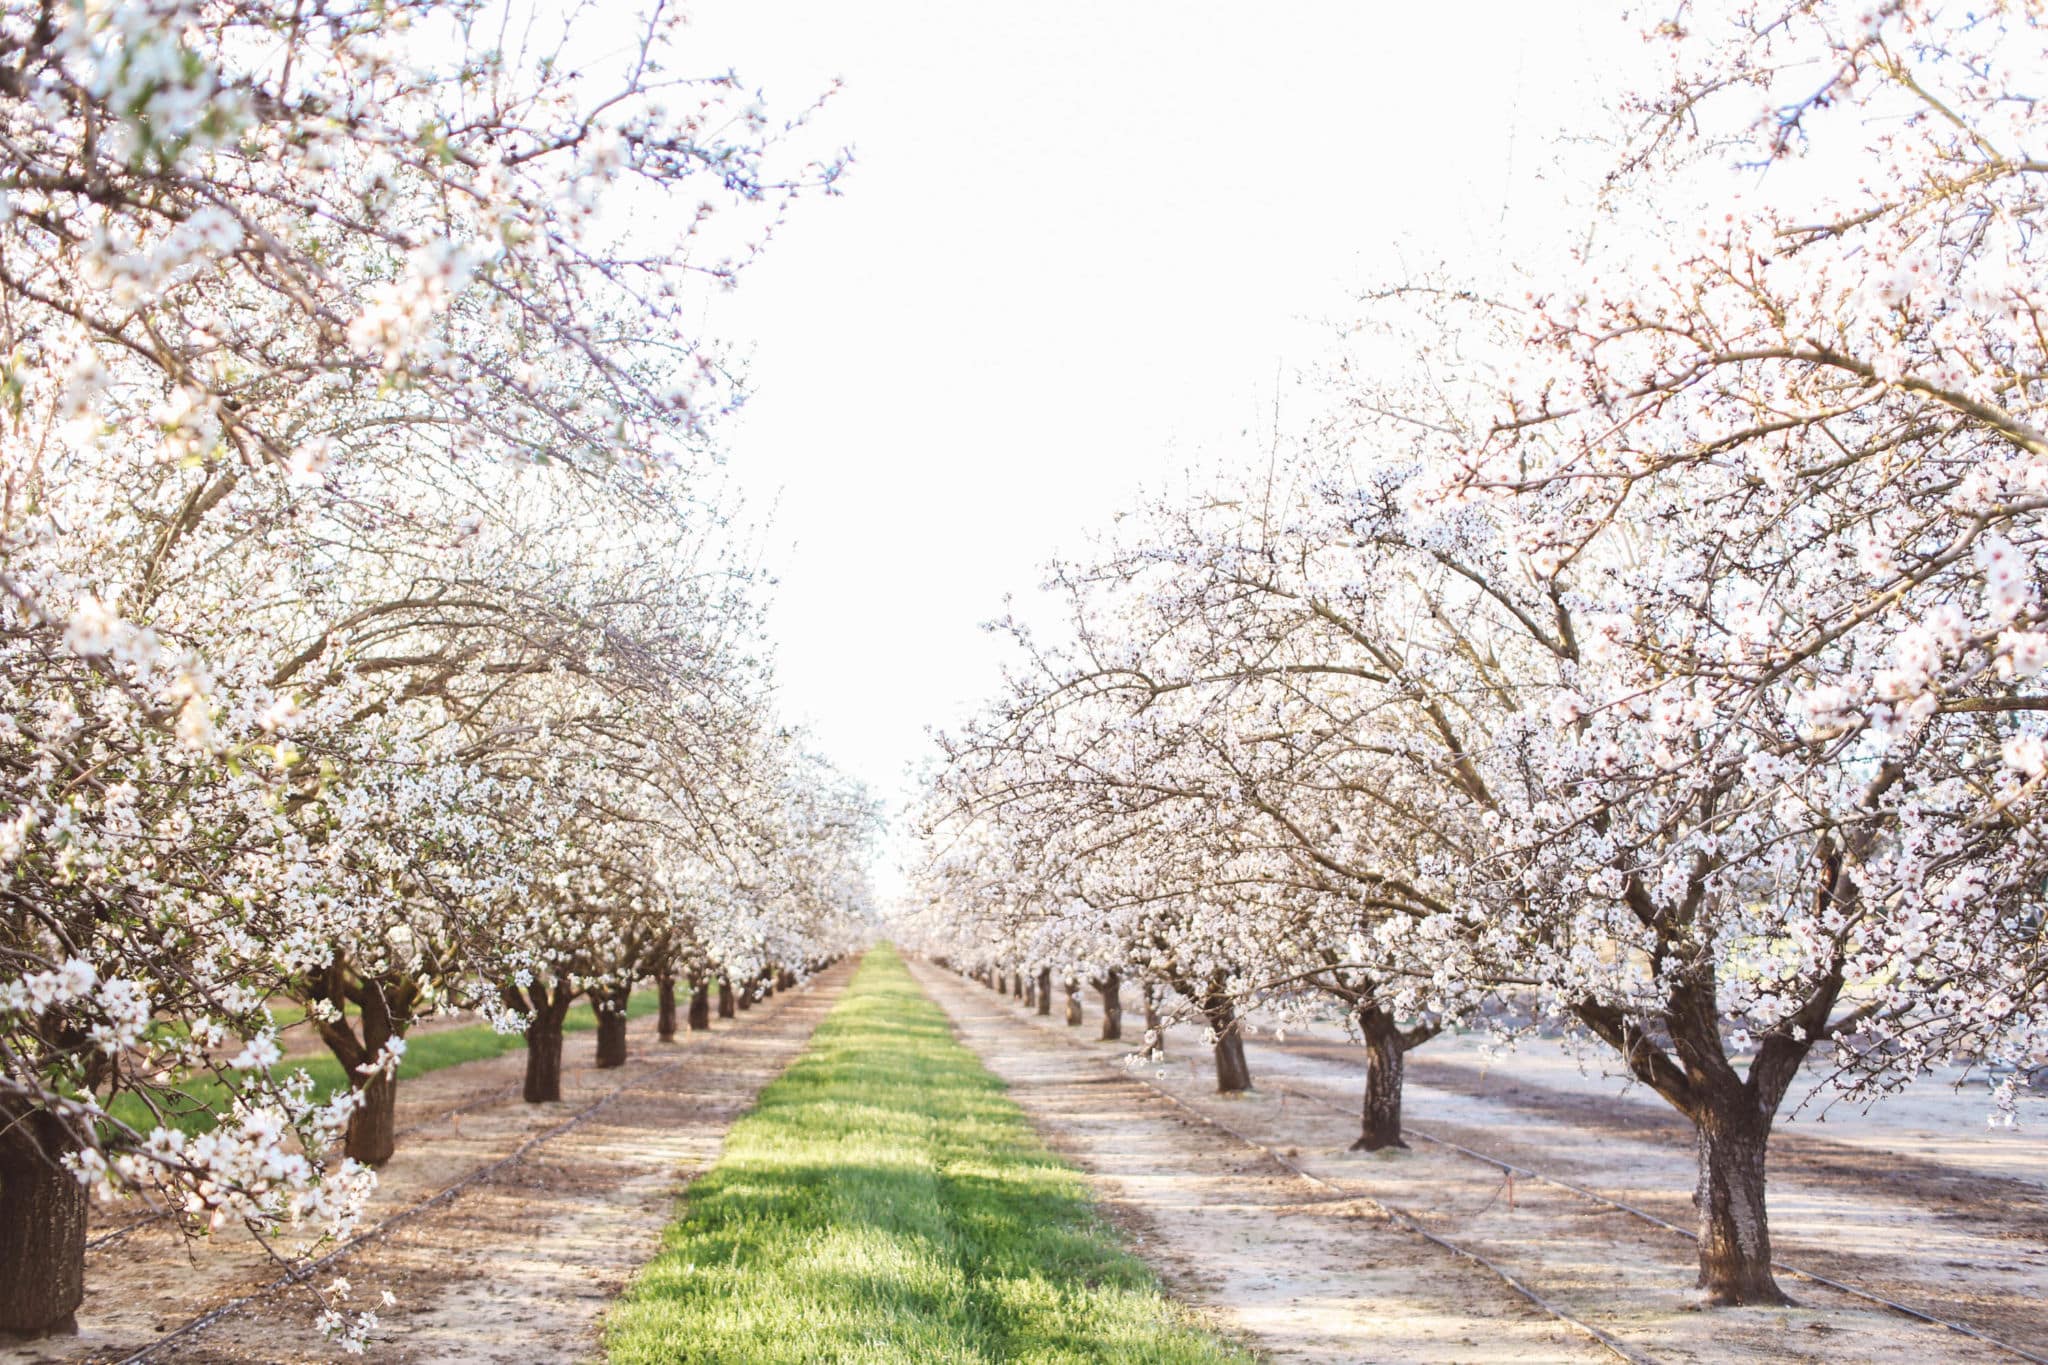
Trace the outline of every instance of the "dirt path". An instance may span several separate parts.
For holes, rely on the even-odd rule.
[[[1109,1210],[1176,1296],[1199,1307],[1221,1328],[1277,1361],[1476,1362],[1605,1360],[1610,1356],[1517,1298],[1486,1273],[1447,1256],[1353,1201],[1339,1200],[1257,1153],[1180,1113],[1139,1082],[1093,1063],[1061,1036],[1026,1024],[1020,1008],[927,963],[912,960],[913,976],[949,1013],[963,1040],[997,1074],[1049,1144],[1082,1167]]]
[[[445,1069],[400,1087],[400,1151],[383,1173],[366,1227],[414,1206],[571,1119],[600,1099],[605,1105],[576,1125],[533,1146],[524,1158],[357,1249],[317,1278],[349,1280],[352,1308],[376,1310],[382,1325],[372,1349],[380,1361],[453,1362],[570,1361],[594,1355],[600,1314],[636,1268],[655,1252],[678,1186],[715,1159],[729,1126],[803,1047],[852,971],[843,963],[794,991],[783,993],[710,1031],[659,1043],[653,1018],[635,1022],[627,1067],[601,1071],[593,1066],[594,1035],[571,1035],[565,1060],[563,1103],[534,1106],[519,1101],[522,1053]],[[199,1315],[275,1280],[276,1268],[246,1234],[228,1233],[192,1246],[159,1224],[93,1253],[78,1337],[0,1353],[0,1362],[116,1361]],[[308,1294],[288,1289],[230,1313],[210,1327],[151,1352],[149,1360],[191,1362],[332,1360],[340,1355],[313,1326],[318,1307]],[[379,1295],[388,1289],[398,1303],[381,1307]]]
[[[1774,1250],[1781,1259],[2038,1350],[2048,1339],[2048,1197],[2039,1186],[1895,1153],[1877,1153],[1798,1133],[1773,1141],[1769,1182]],[[1580,1184],[1684,1226],[1695,1217],[1689,1196],[1696,1160],[1690,1130],[1681,1119],[1641,1104],[1551,1089],[1502,1071],[1489,1076],[1458,1064],[1438,1062],[1410,1070],[1405,1109],[1408,1125]],[[1251,1044],[1253,1076],[1315,1096],[1348,1112],[1356,1106],[1364,1077],[1361,1058],[1332,1045]],[[1813,1298],[1811,1287],[1788,1277],[1783,1286],[1796,1297]]]
[[[1691,1243],[1562,1191],[1519,1181],[1510,1196],[1498,1172],[1439,1148],[1370,1156],[1345,1150],[1356,1133],[1356,1066],[1253,1046],[1252,1072],[1268,1089],[1245,1098],[1216,1096],[1206,1050],[1176,1034],[1173,1057],[1142,1074],[1198,1110],[1282,1152],[1319,1177],[1414,1215],[1429,1229],[1481,1253],[1568,1311],[1659,1361],[1754,1359],[1884,1363],[2011,1359],[1988,1348],[1808,1283],[1788,1282],[1800,1305],[1784,1310],[1697,1311]],[[1944,1224],[1936,1208],[1905,1209],[1889,1200],[1856,1199],[1773,1175],[1773,1207],[1798,1246],[1831,1240],[1845,1261],[1935,1289],[1977,1312],[1979,1327],[2024,1331],[2017,1342],[2039,1344],[2021,1284],[2038,1283],[2043,1248],[1986,1237],[1974,1257],[1954,1257],[1948,1238],[1969,1233]],[[1692,1175],[1663,1168],[1680,1154],[1659,1142],[1649,1150],[1616,1131],[1580,1130],[1558,1117],[1412,1085],[1408,1115],[1415,1124],[1605,1189],[1610,1177],[1635,1175],[1635,1185],[1615,1192],[1683,1202]],[[925,966],[923,980],[964,1018],[983,1019],[972,1044],[1031,1057],[1033,1087],[1081,1086],[1114,1072],[1123,1047],[1094,1041],[1095,1019],[1076,1029],[1027,1013],[1020,1005]],[[1407,1309],[1386,1313],[1419,1283],[1465,1293],[1446,1316],[1464,1315],[1464,1335],[1489,1339],[1503,1290],[1465,1275],[1446,1253],[1406,1251],[1411,1268],[1381,1303],[1373,1286],[1348,1291],[1381,1331],[1405,1320]],[[1107,1135],[1155,1122],[1153,1104],[1131,1093],[1137,1081],[1124,1081],[1100,1124]],[[1291,1258],[1258,1256],[1273,1277],[1310,1258],[1319,1266],[1339,1258],[1304,1248]],[[1331,1305],[1304,1287],[1296,1305],[1275,1304],[1276,1313],[1326,1317]],[[1252,1153],[1211,1130],[1199,1138],[1216,1157],[1245,1163]],[[1399,1358],[1370,1336],[1355,1351],[1327,1350],[1315,1359]],[[1311,1208],[1269,1209],[1269,1219],[1301,1223]],[[1378,1246],[1398,1245],[1402,1234],[1379,1226]]]

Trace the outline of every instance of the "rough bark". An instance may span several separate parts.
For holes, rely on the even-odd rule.
[[[1036,996],[1036,1012],[1042,1016],[1050,1016],[1052,993],[1052,974],[1048,967],[1039,972],[1034,983]]]
[[[563,1033],[561,1020],[537,1018],[529,1026],[525,1034],[527,1052],[522,1099],[529,1103],[557,1102],[561,1097]]]
[[[658,1022],[658,1038],[665,1042],[673,1041],[678,1029],[678,1010],[676,980],[672,975],[663,974],[657,977],[657,985],[659,1005]]]
[[[1070,1027],[1077,1027],[1083,1023],[1083,1009],[1081,999],[1081,985],[1077,978],[1069,977],[1064,980],[1064,1023]]]
[[[718,982],[717,1016],[722,1019],[731,1019],[736,1017],[736,996],[729,978],[721,977]]]
[[[563,1024],[574,994],[566,981],[558,981],[552,991],[536,983],[527,990],[527,1000],[519,1006],[530,1013],[531,1021],[525,1035],[527,1051],[523,1097],[527,1103],[557,1102],[561,1099]]]
[[[358,1106],[351,1114],[346,1130],[344,1144],[345,1155],[372,1167],[384,1165],[394,1155],[396,1134],[395,1105],[398,1083],[395,1072],[379,1074],[360,1085],[361,1095]]]
[[[1700,1288],[1714,1305],[1784,1304],[1790,1301],[1773,1279],[1766,1199],[1766,1166],[1770,1124],[1768,1118],[1741,1111],[1748,1105],[1739,1103],[1709,1108],[1696,1117],[1699,1176],[1695,1197],[1699,1222]]]
[[[314,1017],[319,1036],[355,1086],[363,1091],[359,1105],[351,1114],[344,1136],[344,1155],[375,1168],[387,1163],[395,1153],[395,1104],[397,1081],[390,1073],[365,1081],[364,1069],[382,1054],[394,1036],[399,1036],[399,1014],[410,1016],[410,1000],[402,1002],[401,1008],[393,1009],[392,993],[380,980],[352,978],[339,960],[329,968],[322,992],[336,1014],[333,1019]],[[353,1022],[343,1011],[347,1003],[356,1003],[359,1013]]]
[[[18,1334],[60,1333],[75,1330],[74,1313],[82,1301],[88,1200],[86,1188],[60,1163],[63,1155],[76,1148],[76,1141],[62,1123],[42,1111],[19,1116],[0,1111],[0,1331]]]
[[[621,984],[594,995],[592,1004],[596,1015],[596,1066],[601,1069],[614,1069],[625,1065],[628,1057],[628,1006],[631,990],[630,984]]]
[[[691,993],[687,1019],[689,1031],[704,1031],[710,1029],[710,994],[708,985],[700,982],[694,985]]]
[[[1798,1038],[1788,1030],[1774,1031],[1761,1042],[1745,1078],[1728,1059],[1721,1039],[1713,973],[1704,972],[1673,990],[1670,1008],[1659,1015],[1672,1043],[1669,1053],[1635,1019],[1615,1009],[1582,1002],[1573,1011],[1628,1060],[1630,1071],[1688,1117],[1695,1129],[1699,1174],[1694,1199],[1698,1221],[1699,1286],[1707,1303],[1719,1306],[1790,1303],[1772,1275],[1766,1187],[1768,1141],[1774,1116],[1839,991],[1839,978],[1824,982],[1794,1019],[1806,1035]]]
[[[1121,1041],[1121,1019],[1122,1011],[1120,995],[1121,979],[1120,973],[1111,970],[1093,982],[1101,1001],[1102,1008],[1101,1041]]]
[[[1373,1151],[1408,1147],[1402,1137],[1402,1101],[1407,1041],[1391,1014],[1370,1003],[1360,1006],[1356,1012],[1367,1050],[1367,1072],[1362,1109],[1360,1138],[1352,1144],[1351,1150]]]

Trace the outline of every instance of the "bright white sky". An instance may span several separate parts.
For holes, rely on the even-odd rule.
[[[1000,646],[978,628],[1015,592],[1025,615],[1043,563],[1191,464],[1258,458],[1277,384],[1313,363],[1359,290],[1441,262],[1483,272],[1564,230],[1551,142],[1558,129],[1605,130],[1599,110],[1640,55],[1642,23],[1576,0],[1221,4],[1129,0],[998,5],[920,0],[699,0],[692,11],[698,68],[731,66],[784,114],[841,76],[846,86],[817,119],[820,137],[857,153],[842,199],[808,201],[710,320],[714,332],[751,349],[752,406],[725,431],[732,475],[758,516],[773,505],[765,558],[780,580],[772,622],[786,714],[811,726],[824,753],[892,801],[931,750],[926,727],[949,725],[995,686]]]

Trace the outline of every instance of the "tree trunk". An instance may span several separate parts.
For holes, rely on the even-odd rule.
[[[527,1103],[557,1102],[561,1099],[563,1035],[562,1014],[551,1007],[546,1007],[536,1012],[525,1034],[527,1050],[523,1097]]]
[[[1036,978],[1032,977],[1027,981],[1021,997],[1027,1009],[1035,1008],[1037,999]]]
[[[77,1144],[63,1124],[42,1111],[20,1116],[0,1111],[0,1331],[25,1334],[75,1331],[74,1313],[82,1301],[88,1200],[88,1191],[59,1160]]]
[[[1216,1039],[1213,1046],[1218,1092],[1227,1094],[1251,1091],[1253,1087],[1234,1008],[1227,998],[1212,996],[1203,1010]]]
[[[1064,1022],[1068,1027],[1077,1027],[1083,1023],[1083,1010],[1080,996],[1081,986],[1077,978],[1070,977],[1065,979],[1064,986],[1065,1005]]]
[[[1110,971],[1094,983],[1101,1000],[1103,1014],[1100,1037],[1104,1041],[1121,1041],[1121,1007],[1120,994],[1121,978],[1118,972]]]
[[[1142,998],[1148,1049],[1162,1057],[1165,1053],[1165,1040],[1164,1027],[1158,1011],[1158,984],[1147,980],[1142,987]]]
[[[658,1038],[664,1042],[672,1042],[678,1030],[678,1010],[675,977],[665,974],[657,977],[657,985],[659,1005],[658,1024]]]
[[[729,978],[721,977],[718,982],[718,993],[717,1016],[722,1019],[731,1019],[736,1017],[736,1006],[735,995]]]
[[[361,1076],[353,1078],[360,1084],[361,1094],[357,1108],[351,1114],[347,1125],[344,1142],[345,1155],[365,1165],[380,1167],[391,1159],[395,1150],[395,1104],[398,1082],[395,1073],[381,1073],[364,1083]]]
[[[706,984],[698,983],[693,987],[690,999],[687,1022],[690,1031],[704,1031],[710,1028],[710,1004],[709,989]]]
[[[345,1012],[332,1019],[315,1019],[318,1033],[347,1076],[351,1086],[363,1091],[357,1107],[351,1114],[344,1135],[344,1155],[366,1165],[378,1168],[389,1161],[395,1152],[395,1103],[397,1082],[395,1074],[366,1078],[362,1069],[381,1056],[397,1031],[386,988],[374,979],[358,990],[345,992],[339,983],[329,989],[328,998],[339,1009],[348,994],[358,999],[360,1039]]]
[[[1394,1018],[1375,1004],[1361,1005],[1356,1013],[1367,1049],[1367,1072],[1361,1120],[1361,1134],[1350,1150],[1374,1151],[1408,1146],[1402,1138],[1401,1116],[1405,1061],[1405,1041]]]
[[[1710,1303],[1723,1306],[1789,1303],[1773,1278],[1766,1201],[1766,1167],[1770,1123],[1754,1112],[1748,1095],[1738,1093],[1726,1103],[1711,1103],[1695,1115],[1699,1168],[1695,1198],[1699,1221],[1700,1286]]]
[[[1024,974],[1020,971],[1011,974],[1011,993],[1014,999],[1021,1001],[1025,999],[1026,994]]]
[[[628,1007],[631,991],[631,984],[623,984],[593,996],[597,1028],[596,1066],[600,1069],[614,1069],[626,1065],[628,1053]]]
[[[1036,996],[1036,1010],[1039,1015],[1049,1017],[1051,1010],[1052,984],[1050,968],[1044,968],[1038,973],[1035,984]]]

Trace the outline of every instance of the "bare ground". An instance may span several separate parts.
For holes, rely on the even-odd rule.
[[[1528,1305],[1485,1272],[1445,1255],[1355,1200],[1340,1200],[1276,1162],[1181,1113],[1138,1081],[1092,1059],[1016,1005],[927,963],[912,961],[913,975],[950,1014],[961,1037],[1010,1088],[1010,1093],[1051,1146],[1084,1169],[1107,1209],[1172,1292],[1269,1359],[1280,1361],[1482,1362],[1603,1360],[1607,1353]]]
[[[657,1248],[679,1187],[715,1160],[727,1130],[769,1080],[798,1055],[851,972],[843,963],[794,991],[782,993],[711,1030],[660,1043],[651,1017],[634,1023],[627,1067],[601,1071],[593,1066],[594,1034],[571,1035],[565,1060],[562,1103],[526,1106],[518,1097],[523,1052],[444,1069],[400,1087],[400,1151],[384,1171],[365,1228],[415,1206],[605,1100],[604,1106],[573,1127],[530,1147],[527,1156],[353,1251],[315,1281],[347,1277],[352,1309],[371,1308],[381,1318],[372,1357],[386,1361],[490,1362],[579,1360],[594,1356],[604,1307]],[[119,1361],[207,1311],[258,1291],[278,1277],[278,1267],[246,1233],[228,1230],[191,1244],[168,1225],[156,1223],[91,1254],[78,1336],[0,1350],[0,1363]],[[308,1292],[290,1288],[260,1297],[198,1333],[161,1345],[148,1359],[183,1362],[290,1362],[337,1359],[339,1352],[312,1325],[320,1306]],[[115,1226],[137,1211],[116,1209],[107,1220]]]
[[[2048,1194],[2035,1184],[1895,1151],[1871,1151],[1807,1134],[1781,1133],[1772,1140],[1770,1181],[1774,1252],[1784,1261],[1953,1320],[2038,1352],[2048,1341]],[[1691,1129],[1679,1115],[1650,1105],[1548,1088],[1516,1074],[1512,1057],[1493,1073],[1417,1054],[1410,1069],[1406,1113],[1410,1125],[1585,1186],[1686,1227],[1694,1218],[1690,1189],[1696,1167]],[[1364,1067],[1356,1052],[1329,1045],[1254,1045],[1254,1072],[1349,1110],[1358,1102]],[[1802,1301],[1832,1297],[1808,1281],[1786,1276],[1782,1287]]]
[[[1174,1143],[1151,1136],[1171,1120],[1137,1077],[1116,1075],[1123,1045],[1095,1042],[1096,1019],[1074,1029],[921,963],[921,978],[1055,1144],[1075,1155],[1119,1212],[1155,1230],[1140,1247],[1177,1290],[1282,1359],[1482,1358],[1443,1349],[1468,1338],[1521,1359],[1543,1358],[1543,1349],[1508,1344],[1495,1327],[1517,1302],[1498,1281],[1387,1223],[1312,1203],[1305,1184],[1283,1197],[1252,1200],[1229,1173],[1270,1181],[1278,1168],[1218,1130],[1183,1125]],[[1252,1072],[1266,1090],[1241,1099],[1215,1096],[1207,1049],[1176,1036],[1168,1064],[1143,1068],[1148,1081],[1345,1189],[1406,1211],[1434,1231],[1485,1255],[1560,1306],[1659,1361],[1751,1360],[1908,1362],[2011,1359],[1996,1350],[1804,1281],[1787,1280],[1795,1308],[1700,1311],[1691,1242],[1556,1188],[1519,1181],[1510,1193],[1499,1172],[1438,1147],[1375,1155],[1350,1153],[1362,1060],[1252,1044]],[[1991,1190],[1964,1172],[1889,1171],[1856,1187],[1824,1141],[1807,1137],[1772,1179],[1772,1203],[1784,1254],[1963,1319],[2033,1350],[2048,1337],[2042,1314],[2048,1259],[2023,1208],[1989,1218]],[[1467,1087],[1410,1083],[1406,1116],[1413,1125],[1595,1188],[1684,1224],[1690,1219],[1691,1152],[1664,1133],[1638,1129],[1639,1113],[1613,1120],[1592,1096],[1566,1106],[1513,1077],[1517,1095],[1472,1095]],[[1227,1200],[1236,1225],[1208,1232],[1208,1202]],[[1343,1272],[1367,1260],[1398,1269],[1383,1280]],[[1578,1340],[1552,1328],[1560,1350],[1578,1350]],[[1199,1188],[1176,1178],[1204,1172]]]

